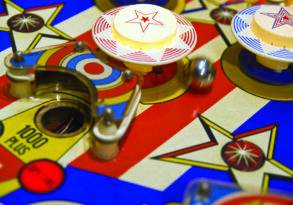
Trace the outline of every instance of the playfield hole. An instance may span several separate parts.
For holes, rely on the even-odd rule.
[[[85,130],[85,128],[89,126],[90,119],[89,112],[82,106],[74,104],[68,103],[57,103],[41,108],[39,111],[36,118],[36,122],[40,130],[52,136],[59,137],[64,137],[77,135]]]

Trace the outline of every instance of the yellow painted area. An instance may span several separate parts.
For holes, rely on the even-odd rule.
[[[15,4],[9,0],[3,0],[7,3],[5,4],[8,4],[12,7],[17,10],[21,13],[25,10],[24,9]]]
[[[19,188],[20,186],[17,179],[13,179],[0,183],[0,197],[4,196],[15,190]]]
[[[293,170],[285,166],[279,162],[273,159],[269,159],[268,161],[277,167],[284,171],[288,174],[292,176],[293,176]]]
[[[51,26],[52,21],[54,20],[63,7],[63,5],[58,6],[57,8],[52,15],[48,20],[46,23],[46,25],[49,29],[63,37],[67,39],[71,39],[73,38],[60,30],[56,28]]]
[[[207,2],[209,2],[213,4],[214,5],[218,6],[227,2],[226,0],[207,0]]]
[[[260,190],[264,193],[267,193],[268,192],[269,182],[269,175],[265,174],[263,180],[262,190]]]
[[[36,47],[36,46],[42,37],[42,34],[38,33],[40,34],[37,34],[36,36],[29,46],[26,50],[30,50]]]
[[[130,91],[122,95],[120,95],[116,97],[111,98],[107,98],[103,99],[103,103],[107,105],[111,105],[120,103],[124,102],[128,102],[131,98],[133,93],[133,90]]]
[[[46,64],[48,60],[53,54],[54,53],[61,49],[60,47],[56,47],[58,48],[53,48],[46,51],[42,54],[37,63],[39,65],[46,65]]]
[[[136,64],[127,62],[124,62],[124,65],[131,70],[135,72],[142,73],[142,74],[145,73],[151,72],[153,68],[153,66],[147,65]]]
[[[0,27],[0,30],[5,31],[9,31],[11,29],[4,27]]]
[[[166,157],[168,158],[160,158],[160,160],[174,163],[186,165],[192,166],[196,166],[200,167],[213,169],[217,170],[228,171],[229,169],[229,167],[227,166],[218,165],[209,163],[207,163],[196,161],[186,159],[176,158],[170,158]]]
[[[49,136],[41,132],[35,125],[34,118],[37,112],[42,106],[46,106],[50,101],[27,110],[11,117],[3,120],[4,128],[4,133],[0,139],[0,144],[3,146],[14,155],[25,163],[32,161],[37,159],[46,158],[56,161],[63,155],[76,143],[84,136],[87,131],[87,129],[75,136],[69,137],[60,138]],[[33,134],[28,133],[23,136],[19,132],[27,127],[30,129],[34,130]],[[32,142],[38,142],[36,141],[43,142],[36,145]],[[35,136],[34,138],[30,136]],[[31,138],[31,140],[27,140]]]
[[[220,126],[214,123],[206,118],[202,116],[201,115],[202,120],[210,126],[208,127],[210,127],[216,130],[221,133],[227,137],[231,139],[234,139],[234,137],[231,133]]]
[[[276,137],[277,133],[277,126],[275,126],[271,131],[271,136],[270,138],[271,140],[269,145],[268,154],[267,158],[270,159],[274,158],[273,157],[273,154],[274,150]]]
[[[184,11],[186,5],[186,1],[184,0],[172,0],[165,6],[170,9],[174,12],[179,14]],[[172,4],[176,6],[175,7],[171,7]]]

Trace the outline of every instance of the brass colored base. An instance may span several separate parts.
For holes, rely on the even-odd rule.
[[[32,90],[33,90],[32,86],[32,82],[26,81],[12,81],[10,85],[9,92],[11,96],[18,98],[26,98],[32,95]]]
[[[285,6],[293,6],[293,0],[285,0]]]
[[[293,85],[277,85],[279,86],[274,85],[266,84],[251,78],[243,72],[240,68],[239,55],[242,48],[239,44],[234,44],[234,45],[226,49],[222,57],[221,61],[223,70],[226,76],[237,86],[243,90],[256,96],[268,99],[284,101],[289,101],[293,100]]]

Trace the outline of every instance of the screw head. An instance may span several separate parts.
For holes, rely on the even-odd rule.
[[[113,124],[115,120],[114,119],[114,113],[112,109],[111,108],[107,108],[103,111],[102,115],[102,119],[104,124],[108,126],[112,125]]]
[[[77,41],[75,44],[75,50],[79,52],[82,52],[83,51],[85,47],[85,43],[82,41]]]
[[[123,73],[124,80],[126,81],[130,81],[132,79],[133,75],[132,71],[130,70],[125,70]]]
[[[21,51],[16,51],[13,55],[13,60],[17,62],[23,62],[24,60],[24,53]]]

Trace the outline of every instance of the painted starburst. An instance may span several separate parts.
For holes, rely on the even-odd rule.
[[[229,8],[217,8],[213,10],[210,15],[215,21],[221,24],[228,25],[230,25],[232,20],[234,16],[234,15],[238,12],[234,10]]]
[[[34,14],[24,13],[23,14],[19,14],[12,17],[8,20],[8,24],[10,27],[12,29],[19,32],[27,32],[27,33],[36,31],[40,29],[44,24],[44,22],[42,18]]]
[[[256,145],[250,142],[242,140],[238,141],[234,141],[230,142],[223,147],[222,152],[223,158],[229,166],[230,166],[236,169],[244,171],[253,171],[258,169],[263,165],[264,161],[264,155],[261,149]]]
[[[52,39],[57,43],[63,42],[72,39],[70,36],[64,33],[56,27],[51,25],[52,21],[54,20],[64,5],[61,4],[35,8],[26,9],[26,10],[9,0],[3,0],[4,9],[4,13],[0,15],[0,31],[9,32],[10,34],[10,44],[13,51],[19,50],[24,51],[32,49],[36,47],[40,44],[43,46],[52,45]],[[50,38],[51,40],[46,42],[42,38]]]

